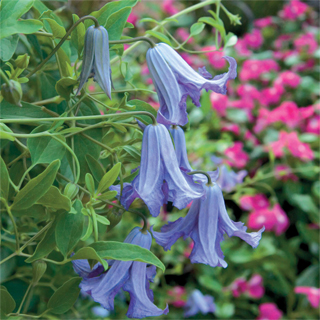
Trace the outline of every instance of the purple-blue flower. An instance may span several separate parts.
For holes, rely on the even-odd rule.
[[[94,26],[90,26],[87,30],[85,35],[84,52],[83,60],[82,69],[80,76],[80,82],[77,93],[78,94],[82,88],[89,78],[93,76],[95,81],[97,81],[101,88],[108,96],[111,100],[111,86],[112,82],[111,75],[111,70],[109,52],[109,44],[108,33],[106,29],[102,26],[97,28]]]
[[[149,286],[149,281],[153,282],[153,279],[156,273],[156,266],[150,266],[148,268],[146,263],[135,261],[117,261],[109,262],[110,267],[107,272],[99,275],[90,273],[90,268],[87,260],[75,260],[73,263],[74,269],[83,279],[80,285],[81,289],[91,295],[92,299],[102,305],[106,310],[114,310],[114,299],[118,292],[122,289],[130,294],[130,302],[127,314],[128,318],[141,318],[153,316],[159,316],[168,313],[168,306],[163,310],[159,309],[153,302],[153,293]],[[143,233],[139,227],[135,227],[128,235],[124,242],[138,245],[149,250],[151,246],[152,239],[150,232]],[[81,271],[79,274],[79,267]]]
[[[194,242],[194,246],[190,256],[191,263],[201,263],[209,265],[213,267],[220,266],[226,268],[227,264],[224,260],[224,256],[220,246],[222,240],[225,233],[230,237],[235,236],[240,237],[254,248],[258,246],[264,228],[257,232],[247,233],[246,228],[242,222],[235,222],[231,220],[227,213],[223,197],[222,192],[218,185],[215,183],[212,185],[204,185],[206,192],[206,198],[194,200],[186,217],[181,218],[162,227],[160,232],[155,232],[151,229],[156,242],[166,250],[170,250],[171,246],[181,237],[186,238],[191,237]]]
[[[193,290],[188,299],[184,307],[185,310],[184,315],[186,317],[190,317],[195,315],[200,312],[201,313],[205,315],[209,313],[214,313],[216,308],[213,297],[209,295],[203,295],[200,291],[196,289],[197,290]]]
[[[226,94],[226,84],[228,80],[235,78],[237,74],[236,69],[237,65],[235,59],[231,57],[223,57],[229,62],[230,66],[228,72],[217,76],[210,80],[208,79],[211,75],[202,67],[197,74],[176,51],[166,44],[160,43],[153,48],[150,48],[147,52],[147,63],[154,84],[159,97],[160,107],[158,111],[157,122],[167,125],[185,125],[188,121],[186,109],[186,100],[189,95],[196,107],[200,107],[200,93],[202,89],[211,90],[217,93]]]
[[[194,182],[193,178],[179,168],[179,164],[175,152],[170,135],[166,127],[161,124],[156,125],[148,125],[144,131],[142,145],[140,170],[138,174],[131,184],[125,182],[122,195],[120,200],[123,206],[128,209],[135,198],[141,198],[145,203],[153,216],[157,216],[160,212],[161,206],[169,201],[173,202],[173,205],[179,209],[185,208],[192,200],[202,197],[204,193],[203,185]],[[119,186],[114,186],[109,189],[119,191]]]

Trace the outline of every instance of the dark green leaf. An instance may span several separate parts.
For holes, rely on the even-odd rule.
[[[19,210],[26,209],[30,207],[40,199],[49,189],[53,183],[55,179],[57,173],[60,166],[60,160],[55,160],[46,168],[44,172],[39,175],[35,178],[31,179],[25,186],[25,187],[20,190],[14,200],[12,206],[12,210]]]
[[[59,95],[67,100],[71,99],[70,98],[70,96],[73,92],[73,88],[78,82],[77,80],[70,77],[64,77],[57,82],[55,88],[57,92]]]
[[[89,173],[87,173],[85,177],[85,180],[86,186],[88,190],[91,194],[92,195],[94,195],[95,191],[95,186],[93,178],[91,174]]]
[[[112,185],[119,175],[121,167],[121,163],[116,163],[118,164],[114,165],[112,169],[107,172],[101,180],[98,187],[97,192],[97,194],[102,193],[106,190]]]
[[[170,39],[165,35],[159,32],[151,30],[146,31],[147,34],[149,34],[154,37],[158,39],[162,42],[166,43],[170,46],[172,46]]]
[[[72,31],[71,36],[71,42],[75,47],[77,50],[78,54],[78,58],[80,58],[84,46],[85,32],[85,27],[83,23],[82,22]],[[79,18],[76,14],[72,14],[73,20],[74,23],[79,20]]]
[[[79,285],[82,279],[82,278],[78,277],[74,277],[65,283],[59,288],[57,290],[51,297],[49,301],[47,306],[50,311],[51,312],[55,314],[63,314],[71,308],[74,304],[77,299],[80,292],[80,290]]]
[[[0,178],[1,191],[0,196],[6,200],[8,200],[9,188],[9,174],[7,170],[6,165],[1,156],[0,157],[0,174],[1,180]]]
[[[73,207],[77,213],[73,214],[66,212],[61,215],[57,224],[55,232],[56,243],[58,247],[62,254],[66,257],[69,252],[71,251],[81,238],[84,226],[84,217],[81,211],[83,207],[80,200],[75,200]]]
[[[41,205],[37,204],[34,205],[27,209],[21,210],[15,211],[17,210],[13,210],[12,213],[15,217],[19,217],[26,216],[30,217],[35,218],[41,221],[45,220],[47,216],[45,207]]]
[[[15,34],[0,40],[0,60],[6,61],[10,60],[14,53],[17,47],[17,45],[19,40],[19,36],[16,34]]]
[[[87,154],[85,158],[86,158],[87,163],[94,178],[99,182],[103,177],[105,173],[105,170],[103,169],[101,164],[89,154]]]
[[[71,202],[69,198],[61,194],[60,190],[56,187],[55,186],[51,186],[44,196],[41,197],[37,202],[38,204],[42,204],[43,206],[52,208],[57,210],[62,209],[63,209],[69,212],[71,209]]]
[[[128,103],[135,106],[135,111],[146,111],[152,113],[156,118],[157,116],[157,111],[149,104],[145,102],[140,100],[134,99],[135,100],[130,100]],[[140,115],[136,115],[135,118],[142,119],[142,120],[147,122],[147,123],[151,124],[152,122],[151,118],[148,116]]]
[[[94,249],[90,247],[83,247],[74,254],[71,258],[71,260],[77,260],[82,259],[95,260],[99,262],[103,265],[105,270],[107,270],[108,266],[108,264],[106,260],[102,259]]]
[[[165,271],[165,268],[162,262],[150,251],[137,245],[126,243],[111,241],[101,241],[93,243],[89,246],[95,250],[101,258],[106,259],[126,261],[138,261],[147,263],[152,264],[160,268],[161,270]]]
[[[50,163],[55,160],[59,159],[60,160],[62,159],[66,151],[65,147],[58,141],[49,136],[42,136],[40,137],[33,137],[27,139],[27,145],[31,155],[32,162],[33,164],[42,163]],[[45,131],[49,127],[42,125],[36,128],[30,133],[37,133]],[[59,139],[63,142],[65,142],[65,138],[61,135],[55,137]]]
[[[10,294],[6,289],[5,287],[1,286],[0,293],[0,305],[1,315],[4,314],[8,314],[12,312],[15,308],[16,304],[14,300]]]
[[[122,9],[116,12],[115,12],[108,17],[105,27],[107,29],[110,41],[115,40],[119,40],[121,36],[124,27],[129,16],[131,12],[131,7],[126,7]]]

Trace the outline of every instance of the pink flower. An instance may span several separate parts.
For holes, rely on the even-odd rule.
[[[301,80],[300,76],[295,73],[291,71],[285,71],[281,73],[280,72],[279,76],[274,83],[275,86],[282,86],[280,87],[287,86],[293,88],[295,88],[299,85]]]
[[[191,242],[188,246],[184,251],[183,255],[187,258],[189,258],[190,255],[194,246],[194,242]]]
[[[250,142],[255,146],[259,145],[259,141],[256,137],[256,136],[252,134],[249,130],[247,130],[244,135],[244,138],[245,140]]]
[[[292,39],[292,35],[288,34],[281,34],[274,42],[274,47],[278,50],[284,49],[283,48],[288,46],[289,41]]]
[[[189,33],[183,28],[178,28],[176,32],[177,35],[183,42],[187,40],[189,36]],[[188,43],[193,43],[194,41],[195,40],[191,37],[187,42]]]
[[[93,86],[92,84],[88,86],[88,90],[91,92],[95,92],[96,88],[94,84]]]
[[[244,38],[243,38],[249,48],[255,49],[259,49],[263,43],[263,38],[260,30],[259,29],[255,29],[250,33],[248,33],[244,35]]]
[[[247,283],[247,287],[248,293],[250,297],[258,299],[262,297],[264,297],[263,296],[265,292],[263,284],[263,278],[258,274],[254,274],[251,278]]]
[[[286,231],[289,225],[289,220],[287,216],[278,203],[272,208],[267,208],[259,209],[250,213],[248,219],[248,227],[254,229],[259,229],[264,226],[266,231],[274,231],[277,236],[281,234]]]
[[[259,306],[259,315],[257,319],[258,320],[277,320],[281,319],[282,315],[282,312],[277,308],[276,304],[272,303],[264,303]]]
[[[286,101],[281,104],[281,105],[270,112],[270,119],[269,123],[273,123],[279,121],[284,123],[290,128],[295,128],[299,123],[301,119],[300,112],[298,107],[295,102],[291,101]]]
[[[228,96],[219,94],[212,91],[210,95],[210,100],[212,105],[212,109],[217,111],[217,113],[221,116],[225,116],[228,102]]]
[[[132,25],[136,25],[136,24],[139,17],[133,12],[132,11],[127,20],[127,22],[134,24]]]
[[[317,308],[319,307],[320,301],[320,289],[319,289],[315,287],[306,287],[302,286],[300,287],[296,287],[294,290],[295,293],[300,294],[305,294],[307,297],[312,307]]]
[[[279,65],[274,60],[270,59],[267,59],[263,60],[246,60],[243,64],[239,77],[241,81],[256,80],[257,80],[261,77],[260,76],[271,71],[278,71],[279,69]]]
[[[318,46],[317,42],[313,33],[309,32],[305,34],[302,34],[301,36],[294,40],[294,45],[297,51],[301,53],[303,53],[305,52],[311,55],[312,54],[317,50]]]
[[[180,308],[184,306],[186,302],[186,290],[184,287],[180,286],[176,286],[172,289],[167,291],[167,293],[170,298],[169,303],[178,308]]]
[[[284,131],[280,131],[280,133],[279,140],[271,143],[269,145],[273,152],[276,157],[282,157],[284,154],[284,150],[282,150],[286,147],[294,157],[296,157],[302,160],[303,161],[311,160],[315,157],[314,156],[313,152],[308,144],[300,141],[296,132],[294,132],[288,133]]]
[[[245,279],[243,278],[238,278],[231,284],[231,288],[230,288],[233,295],[233,296],[237,298],[238,297],[245,292],[246,292],[247,288],[247,284]]]
[[[295,20],[302,15],[309,9],[308,5],[304,3],[297,0],[291,0],[289,4],[284,5],[283,9],[284,10],[280,11],[280,17],[287,20]]]
[[[242,150],[243,148],[243,143],[241,142],[235,142],[233,146],[228,148],[224,151],[225,156],[228,158],[223,161],[232,167],[240,168],[244,168],[249,160],[249,156]]]
[[[292,70],[296,72],[301,72],[313,69],[316,63],[315,59],[309,59],[305,62],[302,62],[297,64],[292,67]]]
[[[254,109],[254,103],[252,99],[248,98],[244,98],[244,99],[230,101],[229,105],[232,107],[242,109],[246,111],[247,117],[249,122],[251,122],[255,119],[254,118],[252,114],[252,110]]]
[[[257,194],[252,196],[250,195],[246,195],[241,197],[240,200],[240,207],[244,210],[256,210],[263,209],[269,207],[269,202],[267,197],[263,194]]]
[[[305,130],[306,132],[315,134],[320,135],[320,116],[318,115],[308,120],[307,125]]]
[[[291,168],[289,166],[282,164],[281,165],[277,165],[275,168],[275,176],[277,180],[286,181],[290,180],[294,181],[298,181],[299,180],[297,176],[291,172]]]
[[[225,131],[234,133],[235,135],[239,135],[240,133],[240,129],[239,125],[232,123],[226,123],[222,125],[221,130],[221,131]]]
[[[238,86],[237,90],[237,94],[242,98],[249,98],[253,100],[259,100],[260,96],[260,94],[256,87],[252,85],[248,84],[242,84]]]
[[[237,43],[235,44],[235,48],[239,56],[248,57],[252,54],[252,51],[248,50],[246,41],[243,39],[238,39]]]
[[[273,18],[270,16],[267,17],[259,19],[256,19],[254,22],[254,27],[260,28],[264,28],[272,24],[273,22]]]
[[[162,5],[162,10],[168,14],[171,15],[173,15],[179,12],[179,10],[175,7],[173,3],[176,1],[172,0],[163,0],[162,4],[161,7]]]
[[[284,92],[284,90],[282,86],[276,86],[274,87],[266,88],[262,90],[260,98],[260,101],[262,105],[267,106],[274,104],[276,104],[280,101],[281,97]]]
[[[227,62],[224,58],[223,60],[224,52],[220,50],[216,50],[216,48],[214,47],[216,46],[209,46],[201,48],[203,49],[201,50],[204,51],[215,50],[217,51],[207,52],[205,54],[207,57],[210,63],[214,68],[219,69],[225,68],[227,64]]]

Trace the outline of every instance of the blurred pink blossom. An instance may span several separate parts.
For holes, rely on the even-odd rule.
[[[163,0],[161,6],[162,6],[162,10],[168,14],[171,15],[173,15],[179,12],[179,10],[174,6],[174,2],[176,2],[173,0]]]
[[[281,234],[286,231],[289,225],[289,220],[287,216],[278,203],[272,208],[267,208],[259,209],[250,213],[248,219],[248,227],[254,229],[259,229],[264,226],[266,231],[274,231],[277,236]]]
[[[280,101],[281,97],[284,92],[284,90],[282,86],[273,86],[275,87],[266,88],[262,90],[260,98],[260,103],[265,106],[270,106],[268,105],[276,104]]]
[[[223,60],[224,52],[221,50],[216,50],[216,48],[215,46],[206,46],[208,47],[203,47],[202,50],[203,51],[215,50],[216,51],[208,52],[204,53],[208,59],[210,63],[214,68],[219,69],[225,68],[227,64],[227,62],[224,58]]]
[[[240,207],[244,210],[256,210],[265,208],[269,207],[269,202],[267,197],[263,194],[257,194],[252,196],[250,195],[245,195],[240,198]]]
[[[276,61],[275,61],[271,59],[260,60],[256,60],[252,59],[254,60],[248,60],[244,61],[242,68],[240,72],[239,77],[241,81],[255,80],[259,79],[261,75],[267,73],[271,71],[279,71],[279,66]]]
[[[276,86],[282,86],[280,87],[287,86],[292,88],[296,88],[300,83],[301,79],[299,75],[291,71],[287,70],[279,74],[279,75],[275,81],[274,84]]]
[[[284,164],[280,164],[282,165],[277,165],[275,168],[275,177],[277,180],[286,181],[290,180],[294,181],[298,181],[299,180],[297,176],[291,172],[291,168],[288,166]]]
[[[212,104],[212,109],[217,111],[217,113],[221,116],[225,116],[228,102],[228,97],[227,95],[223,95],[213,92],[211,92],[210,96],[211,106]]]
[[[252,54],[252,53],[253,52],[248,49],[246,41],[243,39],[238,39],[237,43],[235,45],[235,49],[237,52],[237,53],[239,56],[248,57]]]
[[[258,299],[263,297],[265,290],[263,284],[263,280],[262,276],[258,274],[254,274],[251,278],[247,283],[247,286],[248,294],[250,297]]]
[[[311,287],[301,286],[299,287],[295,287],[294,292],[298,294],[305,294],[307,297],[310,303],[313,308],[318,308],[320,304],[320,289],[319,289],[315,287]]]
[[[313,33],[309,32],[308,33],[300,35],[297,39],[294,40],[294,45],[297,51],[301,53],[305,52],[311,55],[312,54],[317,50],[318,46],[318,44],[315,37]]]
[[[127,22],[131,23],[136,26],[137,20],[140,18],[133,12],[131,12],[127,20]]]
[[[255,146],[259,145],[259,141],[256,137],[251,131],[247,130],[246,131],[244,135],[244,138],[245,140],[250,142]]]
[[[313,69],[316,63],[315,59],[308,59],[307,61],[296,64],[292,67],[292,71],[297,72],[302,72],[304,71]]]
[[[258,320],[278,320],[282,318],[283,313],[277,308],[276,304],[272,303],[264,303],[259,306],[259,315],[257,319]]]
[[[189,258],[190,255],[194,246],[194,242],[191,242],[188,246],[184,251],[183,255],[187,258]]]
[[[263,43],[263,38],[260,30],[258,29],[252,29],[254,30],[250,33],[245,34],[243,38],[248,47],[254,49],[259,49]]]
[[[169,301],[172,305],[178,308],[180,308],[184,306],[186,302],[186,290],[184,287],[180,286],[176,286],[172,289],[167,291],[168,296],[171,298]]]
[[[243,143],[237,141],[236,143],[235,141],[233,146],[228,148],[224,151],[224,155],[226,156],[226,159],[224,159],[224,162],[232,167],[239,168],[244,168],[249,160],[249,157],[247,153],[243,151]]]
[[[234,297],[238,297],[245,292],[246,292],[247,288],[247,284],[245,279],[243,278],[237,278],[231,285],[231,290],[232,294]]]
[[[282,11],[280,11],[280,17],[286,20],[290,20],[294,21],[295,20],[302,15],[308,10],[308,5],[298,0],[291,0],[289,4],[285,4]]]
[[[264,28],[272,24],[273,22],[273,20],[272,16],[269,16],[264,18],[258,19],[257,18],[254,22],[254,27],[259,28]]]
[[[187,40],[190,34],[189,33],[186,29],[182,28],[178,28],[176,32],[176,34],[183,42]],[[187,42],[188,43],[193,43],[194,41],[195,40],[191,37]]]
[[[249,98],[255,100],[259,100],[260,96],[260,94],[257,88],[254,86],[250,84],[244,83],[246,84],[242,84],[237,87],[237,94],[242,98]]]
[[[235,133],[233,134],[238,135],[240,134],[240,129],[239,125],[232,123],[223,123],[221,127],[221,128],[222,133],[223,131]]]
[[[308,120],[305,130],[306,132],[315,134],[320,135],[320,115],[318,115]]]

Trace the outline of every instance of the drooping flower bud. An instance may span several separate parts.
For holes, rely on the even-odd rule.
[[[21,86],[19,82],[13,80],[9,80],[9,84],[5,83],[1,86],[1,93],[4,99],[10,103],[17,106],[22,107],[21,103],[22,95],[22,90]]]
[[[110,225],[107,226],[107,230],[108,232],[111,230],[121,221],[123,213],[125,212],[125,210],[116,208],[114,208],[108,212],[106,216],[106,218],[110,221]]]
[[[106,29],[102,26],[97,28],[94,26],[90,26],[86,31],[84,47],[84,54],[81,74],[80,75],[80,82],[77,94],[79,93],[85,83],[89,78],[93,76],[94,80],[97,81],[101,88],[107,95],[111,100],[111,72],[109,52],[109,42],[108,33]]]
[[[16,67],[22,69],[26,69],[28,66],[30,58],[27,53],[23,55],[20,55],[16,58],[15,63]]]
[[[66,196],[70,199],[72,200],[77,194],[79,189],[76,185],[72,183],[68,183],[65,187],[64,192],[63,192],[65,196]]]
[[[47,263],[41,260],[37,260],[39,261],[36,261],[32,264],[33,268],[33,280],[32,280],[34,285],[36,285],[42,277],[44,274],[47,268]]]

